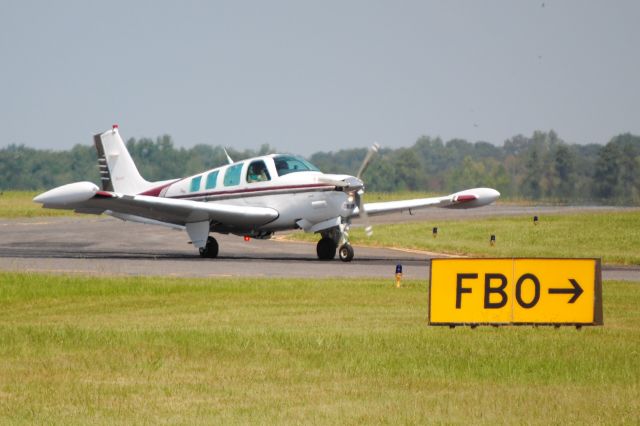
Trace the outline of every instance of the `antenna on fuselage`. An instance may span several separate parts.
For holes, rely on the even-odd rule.
[[[223,147],[223,150],[226,156],[227,160],[229,164],[233,164],[234,162],[227,152],[226,148]]]

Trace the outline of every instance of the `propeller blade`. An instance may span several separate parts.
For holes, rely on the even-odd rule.
[[[363,199],[364,191],[364,184],[362,187],[356,190],[355,195],[356,202],[358,206],[360,217],[364,223],[364,227],[365,233],[367,237],[371,237],[373,233],[372,227],[370,223],[368,215],[364,207]],[[361,178],[364,173],[369,165],[372,158],[375,153],[379,150],[380,146],[375,142],[369,149],[361,165],[356,177],[361,182]]]
[[[355,196],[359,211],[360,217],[364,223],[364,230],[367,237],[371,237],[373,233],[373,230],[369,220],[368,215],[364,207],[363,198],[364,190],[360,190],[356,192]]]
[[[356,176],[359,180],[360,179],[362,175],[366,170],[369,164],[371,159],[375,153],[379,150],[380,146],[376,143],[374,143],[369,149],[366,155]]]

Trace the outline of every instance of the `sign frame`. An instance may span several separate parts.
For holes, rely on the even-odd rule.
[[[428,313],[427,321],[429,326],[447,326],[451,328],[458,326],[470,326],[473,328],[480,325],[493,326],[508,326],[512,325],[521,326],[575,326],[575,327],[604,325],[603,312],[602,285],[602,267],[600,258],[566,258],[542,257],[538,258],[522,257],[513,257],[499,258],[495,257],[487,258],[470,257],[468,258],[435,258],[429,259]],[[510,322],[476,321],[446,321],[432,322],[432,305],[433,265],[434,261],[438,262],[457,261],[466,261],[464,260],[483,261],[513,261],[515,266],[515,261],[543,261],[547,260],[552,261],[594,261],[594,267],[593,321],[586,322],[578,321],[560,322],[556,321],[542,322],[517,322],[512,319]]]

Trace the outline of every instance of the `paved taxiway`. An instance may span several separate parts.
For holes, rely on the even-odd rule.
[[[135,275],[155,275],[197,277],[224,276],[309,277],[387,277],[392,281],[397,263],[403,264],[405,278],[428,279],[428,259],[443,256],[433,253],[415,252],[378,248],[355,247],[356,255],[353,262],[319,261],[315,254],[315,243],[293,242],[274,240],[251,240],[247,242],[236,236],[215,235],[221,245],[218,259],[202,259],[188,242],[186,233],[162,227],[125,222],[105,216],[92,217],[73,217],[0,220],[0,270],[96,274]],[[377,223],[412,220],[434,221],[445,218],[524,214],[543,214],[574,211],[579,209],[501,206],[497,205],[470,211],[456,211],[440,209],[423,211],[411,216],[407,214],[384,216],[374,219]],[[604,266],[603,279],[640,280],[640,267],[616,267]],[[427,234],[431,231],[427,223],[425,229]]]

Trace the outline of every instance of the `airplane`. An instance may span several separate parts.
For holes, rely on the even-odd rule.
[[[120,135],[118,125],[113,125],[111,129],[94,136],[94,143],[98,154],[101,188],[89,181],[71,183],[55,188],[36,196],[32,201],[43,204],[43,208],[67,209],[86,214],[106,214],[122,220],[186,230],[190,241],[204,258],[217,258],[219,250],[218,242],[210,233],[233,234],[246,238],[269,239],[275,232],[298,229],[321,235],[316,247],[316,255],[321,261],[334,259],[337,251],[340,261],[349,262],[354,258],[354,250],[349,241],[349,231],[352,219],[358,217],[364,220],[366,235],[372,235],[368,216],[432,207],[463,209],[485,206],[495,201],[501,194],[492,188],[474,188],[444,196],[396,201],[364,203],[363,198],[365,187],[361,178],[378,146],[374,145],[368,152],[356,176],[324,173],[303,158],[286,154],[270,154],[235,162],[227,154],[228,164],[192,176],[149,183],[141,176]]]

